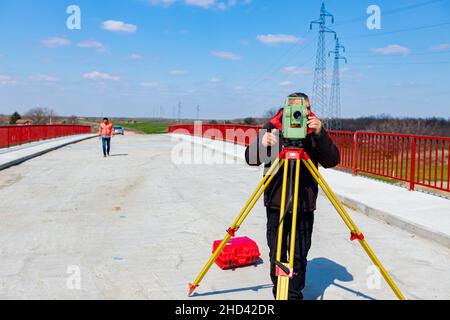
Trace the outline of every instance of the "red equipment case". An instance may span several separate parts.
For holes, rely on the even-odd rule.
[[[233,269],[240,267],[252,265],[257,265],[261,254],[257,245],[256,242],[247,237],[238,237],[230,240],[215,262],[222,270]],[[222,240],[214,241],[213,248],[213,254],[217,248],[220,244]]]

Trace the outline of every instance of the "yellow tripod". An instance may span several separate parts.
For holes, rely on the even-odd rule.
[[[396,295],[400,300],[405,300],[405,298],[388,273],[369,246],[366,241],[363,234],[359,230],[342,205],[304,149],[300,148],[284,148],[278,157],[264,176],[262,180],[233,223],[231,227],[227,230],[227,234],[210,258],[194,282],[189,284],[189,296],[191,296],[199,285],[228,242],[236,233],[255,205],[269,185],[280,168],[283,168],[283,177],[282,194],[280,210],[280,219],[276,257],[276,274],[278,278],[277,294],[276,296],[277,300],[288,300],[289,281],[293,277],[295,244],[295,235],[297,220],[298,198],[301,161],[306,167],[313,177],[317,182],[340,216],[350,231],[351,235],[351,241],[358,240],[361,245],[371,260],[378,268],[381,274]],[[292,211],[292,228],[290,240],[289,263],[283,263],[280,261],[282,257],[282,242],[284,222],[284,217],[286,213],[286,196],[288,172],[289,163],[295,163],[295,174],[294,191]]]

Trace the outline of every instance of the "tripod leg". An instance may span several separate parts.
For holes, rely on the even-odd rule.
[[[286,195],[288,171],[288,160],[286,160],[284,164],[282,191],[280,209],[280,218],[278,231],[277,248],[276,261],[281,263],[282,253],[283,235],[285,210],[286,204]],[[282,276],[279,274],[277,274],[278,278],[276,300],[288,300],[289,276]],[[277,272],[281,272],[279,266],[276,266]]]
[[[223,250],[226,245],[235,234],[235,233],[239,228],[264,192],[270,184],[278,170],[284,164],[285,160],[277,158],[269,169],[260,183],[247,202],[244,207],[240,212],[238,216],[235,220],[232,226],[227,230],[227,234],[210,258],[194,282],[189,284],[189,290],[188,295],[191,296],[197,287],[218,257]]]
[[[334,193],[329,186],[312,161],[308,158],[302,160],[314,178],[319,184],[324,192],[339,214],[344,221],[347,226],[350,230],[352,234],[352,238],[357,239],[373,263],[377,266],[385,280],[391,288],[397,297],[401,300],[405,300],[405,298],[387,271],[378,259],[375,254],[369,246],[365,240],[363,234],[359,230],[356,225],[348,214],[344,208],[342,204]]]
[[[298,196],[299,192],[300,170],[301,165],[300,160],[295,160],[296,169],[295,170],[295,176],[294,191],[292,195],[293,200],[292,215],[292,223],[290,237],[289,259],[289,263],[285,266],[290,270],[289,274],[279,275],[278,279],[278,283],[277,300],[288,300],[289,296],[289,286],[290,278],[293,276],[295,251],[296,235],[297,222],[298,212]],[[290,169],[293,171],[293,168]]]
[[[283,248],[284,217],[286,210],[286,196],[288,172],[288,165],[289,161],[285,160],[284,166],[283,177],[283,184],[281,190],[280,218],[280,221],[278,227],[277,251],[276,260],[277,262],[281,263],[281,255]],[[280,269],[278,265],[276,265],[278,279],[277,292],[277,297],[276,295],[277,300],[287,300],[287,292],[289,289],[289,278],[285,277],[281,277],[278,273]]]
[[[295,235],[296,235],[296,231],[298,212],[298,201],[299,187],[300,173],[300,169],[301,165],[300,160],[296,160],[296,164],[295,183],[294,189],[293,210],[292,225],[291,234],[290,253],[290,257],[289,264],[291,270],[293,270],[294,266],[295,248],[295,244],[296,240]]]

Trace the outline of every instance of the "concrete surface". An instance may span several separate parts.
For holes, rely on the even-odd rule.
[[[61,148],[70,144],[74,143],[95,137],[97,134],[81,134],[67,137],[53,139],[40,141],[35,142],[7,148],[0,149],[0,171],[15,165],[17,165],[26,161],[44,154],[51,151]]]
[[[421,192],[413,192],[401,187],[361,176],[356,176],[336,170],[320,168],[320,171],[341,202],[348,207],[352,208],[366,215],[402,229],[416,235],[439,243],[450,249],[450,200],[445,198]],[[226,142],[180,135],[175,135],[180,139],[191,142],[197,145],[202,145],[234,159],[245,161],[244,153],[246,147]]]
[[[421,192],[414,192],[402,187],[367,178],[356,176],[336,170],[332,170],[320,169],[329,184],[333,186],[335,192],[341,200],[341,201],[367,215],[373,217],[422,237],[435,241],[449,248],[450,248],[450,200],[445,198]]]
[[[147,136],[136,135],[114,138],[111,158],[103,159],[99,140],[92,139],[68,146],[0,172],[1,223],[0,232],[0,299],[187,299],[187,284],[195,278],[210,255],[213,241],[221,238],[261,178],[261,170],[248,167],[238,160],[235,164],[206,164],[222,156],[219,152],[213,154],[209,148],[199,148],[204,160],[202,164],[183,164],[178,162],[180,152],[190,158],[197,151],[167,135]],[[396,299],[382,280],[379,288],[367,284],[373,283],[369,259],[357,243],[351,242],[345,226],[328,202],[320,195],[305,293],[306,299]],[[366,235],[367,240],[409,299],[450,299],[449,249],[350,210],[349,212]],[[265,210],[259,202],[238,234],[253,237],[261,248],[263,263],[258,266],[223,272],[214,266],[206,276],[193,299],[272,299],[265,234]],[[79,270],[80,290],[74,288]]]

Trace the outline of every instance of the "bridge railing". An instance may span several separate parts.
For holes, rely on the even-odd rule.
[[[414,190],[416,185],[422,186],[443,191],[450,192],[450,173],[449,169],[450,157],[450,138],[413,135],[364,132],[336,131],[328,131],[331,137],[339,149],[341,156],[340,168],[351,170],[354,174],[364,173],[409,183],[410,189]],[[169,133],[180,133],[227,141],[243,145],[252,143],[261,127],[255,126],[227,125],[204,125],[200,126],[188,125],[169,126]]]
[[[355,175],[361,172],[409,183],[411,191],[415,189],[415,184],[443,191],[450,192],[449,158],[450,150],[450,138],[413,135],[360,132],[351,133],[336,131],[329,132],[342,153],[342,167],[353,170]]]
[[[79,134],[91,133],[91,126],[73,125],[25,125],[23,126],[0,126],[0,148],[9,148],[9,147],[25,143],[54,138]]]

